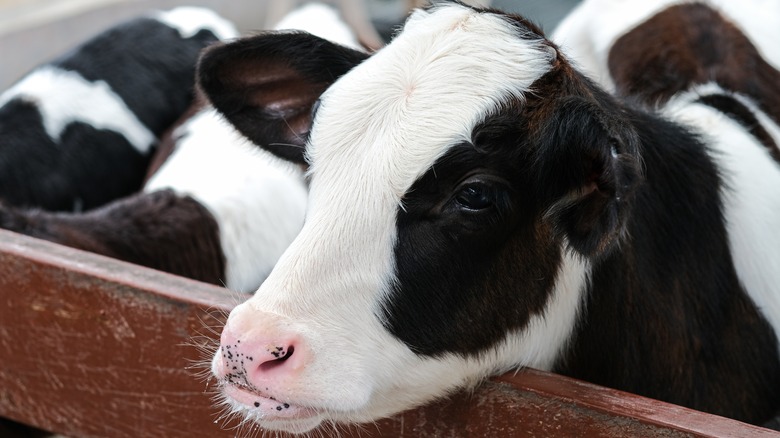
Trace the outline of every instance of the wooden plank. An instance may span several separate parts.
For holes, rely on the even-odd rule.
[[[129,436],[210,437],[255,436],[256,430],[236,428],[236,423],[215,423],[219,411],[211,405],[211,388],[194,376],[193,361],[209,361],[201,347],[214,343],[218,335],[207,327],[219,325],[226,312],[245,297],[226,290],[0,230],[0,416],[73,437],[124,437]],[[780,437],[780,433],[538,371],[529,370],[491,380],[472,393],[465,393],[356,429],[339,428],[340,436],[414,437],[423,436],[479,437],[484,436],[603,436],[647,436]]]
[[[647,426],[647,430],[638,426],[641,430],[672,431],[703,437],[780,437],[780,433],[722,417],[701,412],[675,405],[561,376],[528,369],[516,375],[509,374],[493,379],[508,384],[515,390],[522,393],[522,398],[531,398],[531,393],[545,400],[554,400],[570,409],[587,411],[594,418],[600,416],[608,423],[621,419],[634,421]],[[631,434],[614,436],[636,436]]]
[[[45,429],[76,437],[99,436],[183,436],[204,437],[225,436],[214,423],[214,410],[210,407],[204,384],[192,376],[191,364],[202,357],[190,338],[204,330],[203,324],[212,324],[236,301],[225,290],[48,243],[3,232],[0,236],[0,357],[0,412],[4,416]]]

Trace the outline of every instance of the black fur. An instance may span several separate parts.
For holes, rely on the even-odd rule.
[[[49,210],[87,210],[140,189],[154,144],[143,154],[133,147],[119,132],[98,129],[76,120],[67,126],[58,140],[52,139],[43,129],[42,116],[35,104],[19,98],[13,98],[0,109],[0,199],[17,206],[39,207]],[[48,65],[63,70],[76,72],[88,81],[105,81],[153,135],[159,137],[184,113],[193,100],[195,66],[200,50],[218,39],[209,31],[203,30],[190,39],[183,39],[176,30],[154,19],[140,18],[110,28]]]
[[[551,292],[565,242],[593,263],[593,281],[569,352],[562,357],[555,371],[600,384],[755,423],[770,419],[780,404],[780,362],[775,333],[741,287],[732,262],[720,202],[721,178],[702,141],[683,128],[640,110],[618,106],[602,95],[600,102],[576,96],[559,98],[542,127],[531,127],[521,111],[507,111],[475,129],[473,143],[456,145],[411,187],[397,216],[396,283],[382,316],[389,330],[418,354],[435,356],[448,353],[479,357],[512,331],[525,327],[530,316],[540,313]],[[477,213],[457,207],[458,183],[476,174],[498,182],[493,208]],[[577,195],[584,183],[596,183],[592,192]],[[561,209],[555,203],[574,192],[574,197]]]
[[[89,209],[126,195],[140,188],[149,159],[136,150],[123,135],[110,130],[102,130],[81,122],[70,123],[62,133],[59,142],[55,142],[45,131],[40,113],[34,105],[20,100],[13,100],[0,109],[0,195],[5,203],[18,206],[35,206],[50,210],[61,211]]]
[[[512,144],[491,143],[494,133],[491,126],[476,135],[474,144],[458,144],[412,187],[403,200],[403,209],[398,212],[395,255],[397,280],[392,294],[383,305],[385,312],[383,317],[389,330],[418,354],[433,355],[450,352],[466,355],[479,355],[506,335],[506,330],[524,327],[530,315],[542,309],[560,261],[560,255],[554,245],[552,229],[536,222],[543,213],[533,192],[525,189],[531,182],[527,175],[516,170],[524,163],[516,158],[521,150]],[[460,205],[457,199],[462,181],[468,181],[474,171],[476,178],[486,184],[493,206],[481,211],[472,211]],[[505,293],[516,284],[524,284],[522,293]]]
[[[219,228],[215,219],[205,207],[190,197],[178,195],[168,189],[149,193],[142,193],[118,200],[85,213],[50,212],[34,209],[21,209],[0,204],[0,227],[23,234],[205,282],[220,285],[225,281],[225,258],[219,238]]]
[[[634,112],[631,117],[642,141],[646,180],[638,189],[633,213],[628,221],[626,237],[616,251],[594,265],[591,289],[587,294],[586,311],[570,353],[558,365],[557,371],[593,382],[753,423],[765,421],[780,407],[780,362],[775,334],[740,285],[730,254],[720,198],[723,182],[704,145],[683,128],[640,112]]]
[[[545,94],[545,98],[513,103],[475,128],[470,143],[453,146],[405,195],[397,220],[398,237],[395,252],[397,282],[393,292],[384,305],[388,329],[420,354],[435,355],[451,352],[474,356],[485,352],[510,331],[523,328],[532,314],[539,313],[546,303],[560,265],[563,242],[586,257],[598,257],[607,252],[622,233],[633,189],[639,177],[636,135],[606,97],[601,102],[572,95],[556,98]],[[461,182],[476,178],[488,182],[494,206],[479,213],[461,208],[456,201]],[[538,82],[537,87],[545,87],[563,80],[554,72]],[[538,119],[540,112],[550,117]]]
[[[733,119],[742,126],[762,144],[767,150],[774,160],[780,164],[780,148],[774,139],[764,127],[752,111],[738,100],[732,96],[721,94],[712,94],[701,96],[697,101],[714,108]]]
[[[159,136],[179,118],[192,102],[195,82],[195,72],[197,60],[202,49],[219,40],[210,30],[203,29],[187,40],[182,38],[177,30],[151,18],[137,18],[109,29],[81,46],[77,50],[54,61],[51,65],[76,72],[89,81],[104,80],[117,93],[131,110],[155,135]]]

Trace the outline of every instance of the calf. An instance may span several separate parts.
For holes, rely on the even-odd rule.
[[[195,63],[201,49],[221,38],[232,38],[238,34],[231,24],[207,9],[184,7],[133,20],[108,29],[67,54],[33,71],[0,96],[0,198],[11,205],[40,207],[50,210],[76,210],[89,209],[138,190],[141,186],[145,170],[158,138],[189,106],[193,97]]]
[[[290,0],[282,2],[272,2],[266,10],[266,22],[271,24],[278,29],[304,29],[309,32],[322,37],[321,33],[313,31],[318,29],[330,34],[333,30],[340,31],[344,29],[348,31],[350,39],[355,39],[355,44],[361,44],[361,51],[363,46],[375,50],[383,46],[384,42],[373,25],[366,2],[362,0],[328,0],[324,3],[298,0]],[[295,16],[302,16],[302,14],[312,19],[302,27],[298,25],[291,26],[283,21],[296,20]],[[333,26],[332,15],[343,15],[339,20],[339,24]],[[321,12],[321,17],[310,13],[315,10]]]
[[[244,292],[252,292],[261,284],[279,257],[301,228],[306,204],[306,189],[301,170],[272,156],[268,152],[251,149],[245,139],[211,109],[204,108],[171,133],[175,141],[172,153],[145,185],[143,192],[119,199],[98,208],[82,213],[56,212],[0,206],[0,227],[69,246]]]
[[[756,173],[770,179],[780,160],[780,87],[778,83],[780,55],[773,42],[780,38],[780,26],[765,17],[780,17],[780,3],[761,4],[762,14],[747,13],[744,5],[718,0],[705,3],[683,3],[667,0],[654,0],[635,10],[624,4],[613,6],[612,13],[604,17],[595,11],[603,9],[603,0],[591,0],[583,3],[578,11],[567,18],[555,32],[555,38],[561,42],[578,41],[567,51],[586,64],[599,80],[618,94],[651,107],[662,107],[665,116],[685,123],[706,136],[704,141],[722,146],[725,151],[713,153],[726,185],[732,187],[720,195],[727,201],[724,218],[729,227],[729,244],[739,272],[748,273],[754,270],[755,257],[769,257],[768,266],[780,269],[780,256],[745,246],[757,241],[767,248],[780,243],[780,235],[763,228],[742,225],[764,220],[765,208],[773,208],[774,202],[749,208],[751,192],[762,185],[753,185],[745,174]],[[742,279],[756,304],[775,328],[780,325],[780,303],[776,287],[760,282],[767,280],[762,276],[744,275]],[[732,139],[734,130],[748,134],[766,150],[734,149],[740,142]],[[617,18],[624,17],[620,25],[607,26],[600,20]],[[765,193],[770,200],[778,199],[779,195]],[[762,186],[771,189],[772,182]]]
[[[264,280],[282,253],[297,234],[302,226],[307,200],[307,190],[300,168],[282,161],[266,152],[251,149],[246,139],[238,133],[211,108],[205,108],[173,133],[179,139],[172,154],[146,184],[140,198],[161,196],[157,193],[166,193],[193,200],[210,214],[201,219],[201,223],[208,223],[212,217],[214,226],[208,228],[208,239],[218,238],[219,253],[190,253],[193,260],[217,261],[224,257],[224,269],[208,281],[220,282],[230,289],[252,293]],[[171,223],[159,228],[173,230],[179,236],[175,244],[180,245],[198,241],[200,226],[186,227]],[[159,257],[178,259],[178,251],[169,251],[151,246]],[[148,232],[138,235],[143,238],[150,237]]]
[[[0,227],[51,241],[244,292],[252,292],[261,284],[279,257],[301,228],[307,200],[307,190],[301,168],[254,147],[200,98],[179,123],[164,136],[155,154],[142,192],[112,202],[102,207],[83,213],[51,212],[0,205]],[[289,13],[276,27],[280,29],[305,29],[333,41],[362,50],[353,33],[332,8],[311,4]],[[290,90],[278,89],[276,98],[287,92],[292,100],[298,97]]]
[[[587,0],[579,4],[576,9],[563,20],[555,30],[552,39],[562,46],[564,52],[586,73],[610,90],[614,90],[616,85],[610,70],[621,65],[647,75],[645,86],[651,87],[651,83],[685,85],[697,76],[700,81],[709,68],[726,69],[752,72],[746,77],[756,77],[758,73],[745,68],[748,58],[737,61],[740,56],[753,57],[757,49],[762,55],[754,60],[762,64],[769,64],[775,69],[780,68],[780,51],[775,43],[780,39],[780,28],[777,24],[777,18],[780,14],[780,3],[753,1],[743,3],[726,0],[709,0],[691,5],[675,0],[651,0],[636,4],[606,0]],[[636,61],[653,65],[652,70],[644,70],[631,64]],[[667,62],[674,58],[675,68],[661,69],[665,64],[660,58]],[[626,59],[626,49],[634,53],[635,59]],[[771,78],[761,77],[764,82],[771,82]],[[653,22],[646,21],[655,16]]]
[[[450,3],[415,12],[391,44],[370,57],[303,34],[265,34],[208,49],[199,65],[199,82],[217,109],[255,143],[279,155],[309,166],[310,196],[304,227],[254,296],[231,311],[211,366],[228,408],[267,429],[306,432],[324,421],[366,422],[404,410],[477,383],[488,376],[528,365],[754,423],[764,422],[780,409],[780,359],[777,332],[780,328],[780,233],[780,167],[772,157],[778,126],[750,96],[728,91],[728,83],[673,94],[657,111],[637,97],[615,98],[585,77],[539,29],[521,17]],[[703,102],[726,97],[741,102],[752,116],[735,115]],[[769,76],[752,78],[766,89],[777,90],[778,72],[763,69]],[[296,91],[298,98],[278,98],[275,90]],[[647,69],[631,60],[620,67]]]

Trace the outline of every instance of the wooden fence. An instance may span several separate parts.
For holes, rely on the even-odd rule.
[[[242,297],[215,287],[0,230],[0,416],[70,437],[210,437],[256,436],[257,431],[218,421],[219,411],[212,406],[210,383],[195,375],[207,357],[201,350],[213,344],[218,336],[212,329]],[[374,424],[339,430],[340,436],[385,437],[445,436],[450,437],[556,437],[632,437],[647,436],[780,437],[780,433],[548,373],[528,370],[492,379],[473,393],[464,393]]]

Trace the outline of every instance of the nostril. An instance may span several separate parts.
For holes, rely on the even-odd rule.
[[[263,372],[267,372],[282,365],[286,361],[293,355],[295,349],[293,345],[286,348],[286,351],[284,347],[274,347],[270,352],[275,358],[262,363],[259,365],[259,369]]]

